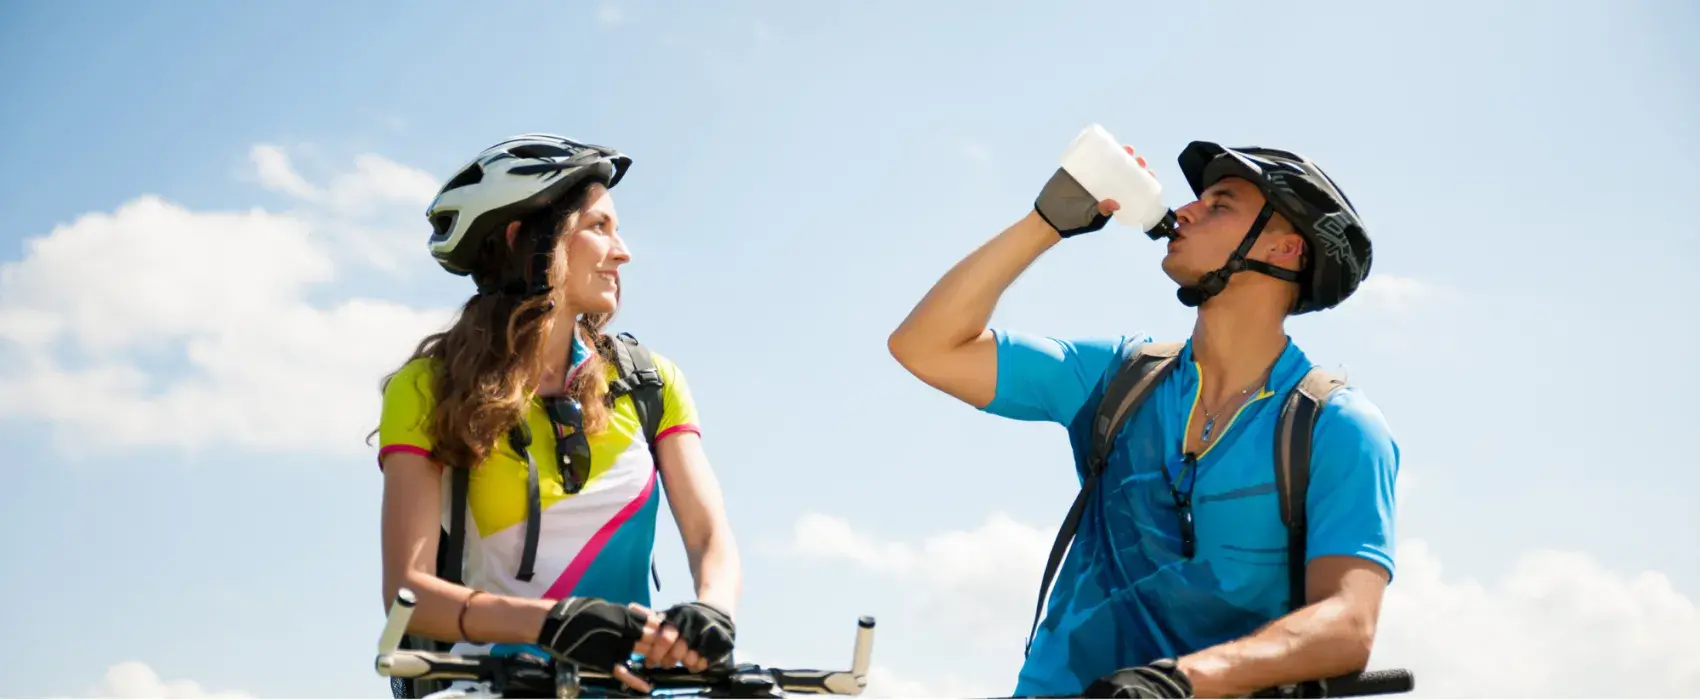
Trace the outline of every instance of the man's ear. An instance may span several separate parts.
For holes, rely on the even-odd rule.
[[[515,240],[521,222],[513,221],[508,224],[505,231],[505,236],[508,247],[512,250]]]
[[[1273,252],[1275,262],[1291,263],[1296,269],[1305,252],[1305,241],[1303,237],[1296,233],[1290,231],[1280,236]]]
[[[1277,266],[1295,270],[1300,269],[1305,251],[1305,239],[1279,214],[1275,214],[1266,225],[1266,233],[1271,234],[1264,237],[1260,245],[1263,249],[1263,256],[1264,261]]]

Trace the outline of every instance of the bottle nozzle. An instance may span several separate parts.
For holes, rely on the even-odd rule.
[[[1174,213],[1172,210],[1166,210],[1160,221],[1145,233],[1153,240],[1161,240],[1167,238],[1173,238],[1176,234],[1176,229],[1178,222]]]

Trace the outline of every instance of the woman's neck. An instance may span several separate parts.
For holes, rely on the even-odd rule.
[[[571,367],[573,352],[577,335],[576,314],[563,306],[557,308],[551,333],[544,339],[541,357],[542,367],[540,378],[540,393],[546,395],[558,393],[565,390],[565,381]]]

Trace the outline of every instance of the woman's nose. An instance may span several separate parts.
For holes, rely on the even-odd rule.
[[[630,261],[632,257],[630,250],[622,237],[616,235],[614,238],[614,245],[610,252],[611,257],[618,263],[623,264]]]

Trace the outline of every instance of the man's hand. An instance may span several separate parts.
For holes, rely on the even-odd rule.
[[[1109,216],[1120,206],[1111,199],[1101,203],[1094,199],[1086,189],[1065,170],[1059,167],[1045,185],[1035,201],[1034,210],[1064,239],[1080,234],[1100,230],[1109,220]]]
[[[1035,212],[1063,238],[1099,230],[1107,223],[1111,215],[1121,207],[1121,203],[1111,199],[1096,201],[1086,189],[1065,170],[1059,167],[1042,189],[1034,205]],[[1123,145],[1125,151],[1136,158],[1138,165],[1155,175],[1143,157],[1137,155],[1132,147]]]
[[[1172,659],[1162,659],[1143,666],[1121,670],[1099,679],[1084,689],[1083,696],[1094,698],[1189,698],[1193,696],[1193,687],[1185,673],[1181,671]]]

